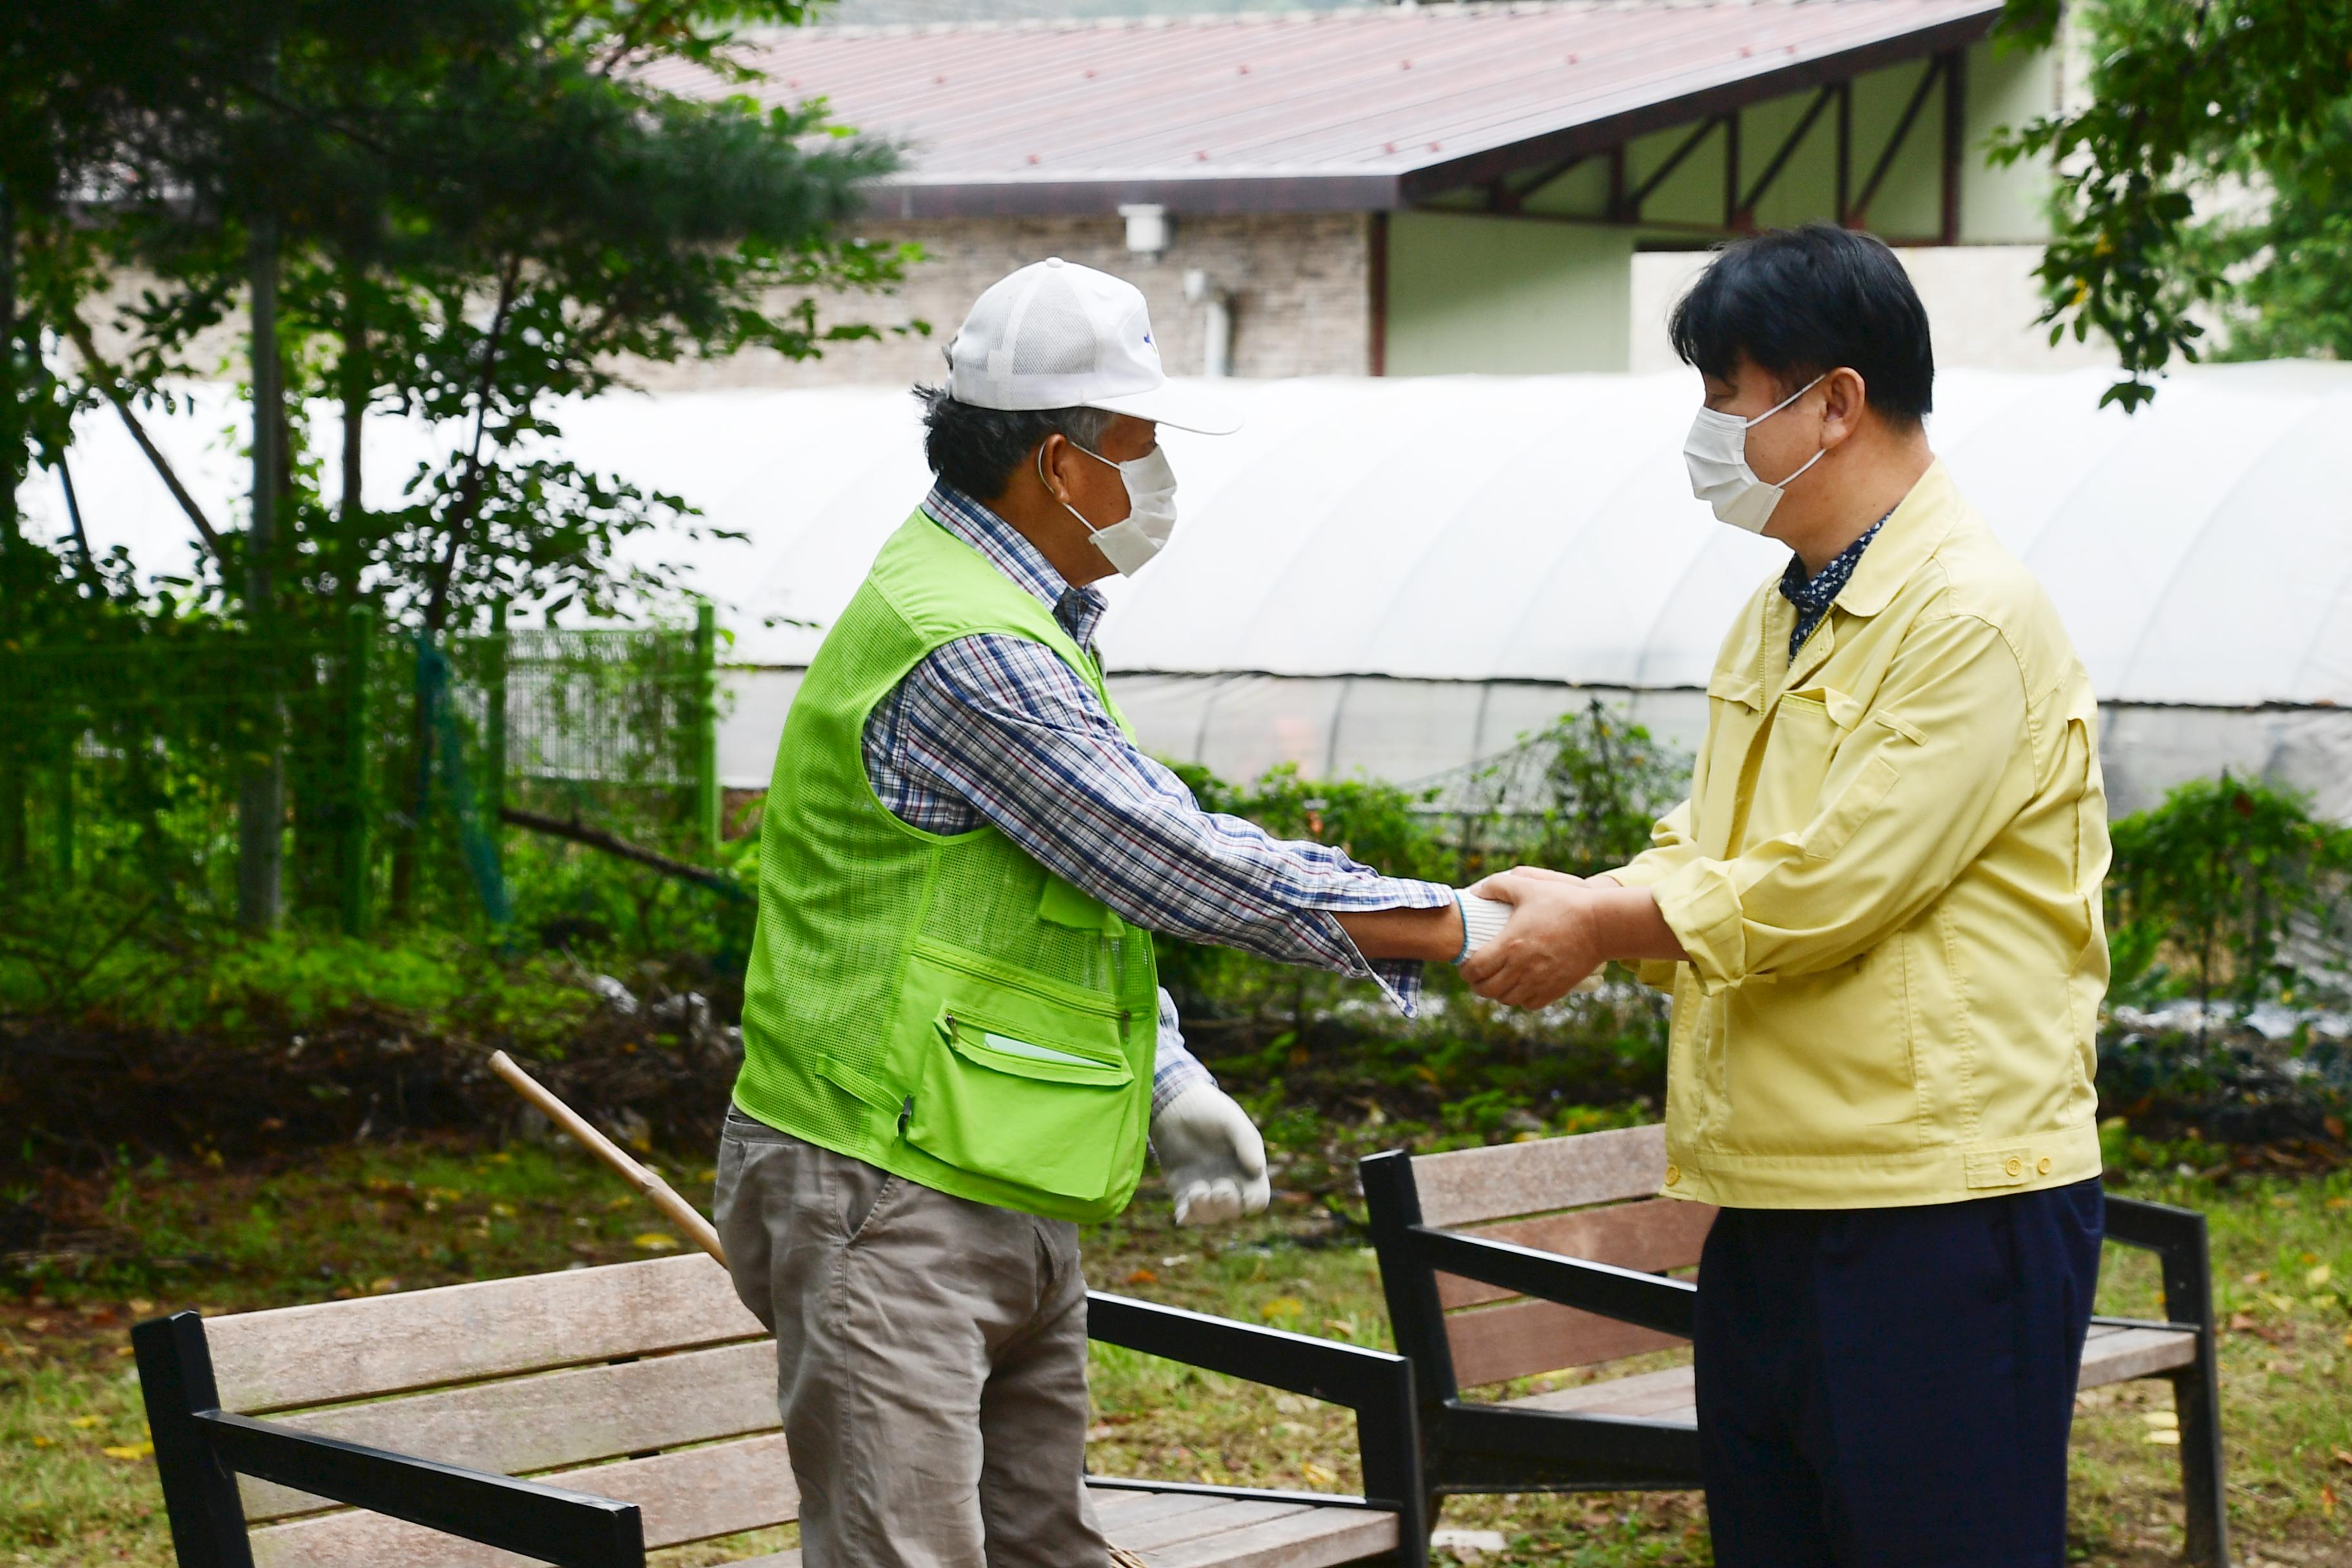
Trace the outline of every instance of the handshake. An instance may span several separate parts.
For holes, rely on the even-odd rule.
[[[1647,888],[1624,888],[1610,878],[1584,879],[1538,868],[1521,867],[1486,879],[1464,892],[1465,924],[1470,948],[1459,970],[1477,995],[1522,1009],[1550,1005],[1583,983],[1608,961],[1680,960],[1685,955]],[[1496,911],[1477,909],[1478,900],[1510,906],[1498,932],[1493,931]]]

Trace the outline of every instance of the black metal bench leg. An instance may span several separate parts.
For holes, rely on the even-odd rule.
[[[2207,1568],[2228,1568],[2226,1500],[2217,1383],[2210,1333],[2202,1334],[2199,1360],[2171,1377],[2178,1419],[2186,1524],[2185,1561]]]
[[[132,1331],[133,1349],[179,1568],[254,1568],[236,1479],[219,1460],[194,1414],[217,1407],[219,1402],[200,1317],[184,1310],[168,1318],[139,1323]]]
[[[2156,1251],[2160,1263],[2166,1314],[2172,1322],[2197,1326],[2196,1361],[2168,1374],[2174,1392],[2183,1484],[2187,1560],[2204,1568],[2230,1568],[2218,1371],[2219,1333],[2214,1310],[2207,1226],[2202,1214],[2127,1200],[2109,1200],[2107,1230],[2111,1237]]]

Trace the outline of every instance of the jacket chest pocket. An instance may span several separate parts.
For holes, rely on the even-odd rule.
[[[1692,832],[1702,856],[1721,859],[1737,852],[1731,839],[1742,818],[1747,764],[1751,758],[1761,722],[1762,692],[1751,679],[1717,673],[1708,684],[1709,708],[1706,778],[1693,802]]]
[[[1843,734],[1824,701],[1815,695],[1789,693],[1777,703],[1755,763],[1755,781],[1742,847],[1803,831],[1815,815],[1829,769]]]

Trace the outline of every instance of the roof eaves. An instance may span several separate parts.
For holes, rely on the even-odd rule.
[[[1604,149],[1638,136],[1680,125],[1969,45],[1987,36],[2001,10],[2000,0],[1988,0],[1980,10],[1902,35],[1804,58],[1730,81],[1454,158],[1430,160],[1398,175],[1399,205],[1406,205],[1445,191],[1483,184],[1522,169]]]
[[[908,220],[997,216],[1108,216],[1129,205],[1157,205],[1181,215],[1390,210],[1406,205],[1397,174],[1216,175],[1087,180],[981,180],[890,176],[863,186],[867,216]]]

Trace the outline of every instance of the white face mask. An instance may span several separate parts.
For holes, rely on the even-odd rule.
[[[1064,507],[1088,529],[1093,542],[1118,574],[1131,577],[1156,556],[1171,539],[1176,522],[1176,479],[1163,449],[1157,446],[1141,458],[1117,463],[1072,442],[1072,447],[1119,471],[1130,502],[1128,518],[1109,526],[1098,528],[1066,502]],[[1042,446],[1038,454],[1039,476],[1044,479]]]
[[[1826,377],[1819,375],[1774,407],[1750,420],[1704,407],[1697,412],[1683,449],[1695,497],[1709,503],[1719,521],[1761,534],[1787,486],[1826,455],[1825,447],[1778,484],[1764,482],[1748,465],[1746,453],[1746,431],[1793,404]]]

